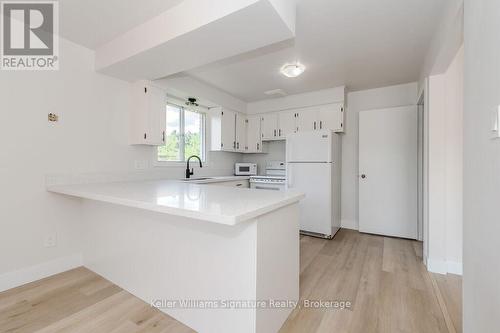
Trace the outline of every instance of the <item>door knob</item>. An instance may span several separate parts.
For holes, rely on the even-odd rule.
[[[362,179],[366,179],[368,177],[364,174],[362,174],[361,177]]]

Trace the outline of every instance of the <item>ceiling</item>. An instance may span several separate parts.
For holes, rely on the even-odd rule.
[[[263,92],[280,88],[292,94],[345,85],[352,91],[410,82],[418,80],[433,35],[448,4],[458,0],[298,0],[296,38],[179,74],[192,76],[198,80],[220,89],[246,102],[261,100],[268,97]],[[184,0],[85,0],[82,7],[83,0],[64,0],[60,2],[60,32],[61,36],[94,50],[134,27],[179,4]],[[282,65],[297,60],[307,66],[306,72],[298,78],[286,78],[278,72]]]
[[[60,23],[60,32],[61,36],[86,47],[91,49],[95,49],[125,32],[169,9],[170,9],[182,2],[183,0],[86,0],[63,0],[59,1]]]
[[[290,94],[312,91],[337,86],[346,85],[352,91],[410,82],[418,80],[430,42],[444,12],[445,7],[451,0],[298,0],[296,40],[265,48],[189,71],[187,74],[213,86],[217,87],[247,102],[266,99],[265,91],[276,89],[283,89]],[[282,76],[279,71],[282,65],[295,60],[302,62],[308,68],[301,77],[291,79]]]

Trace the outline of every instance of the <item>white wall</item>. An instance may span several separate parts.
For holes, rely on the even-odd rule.
[[[257,163],[258,165],[258,171],[261,176],[265,174],[266,163],[270,161],[286,161],[286,141],[272,141],[270,142],[264,142],[263,147],[266,152],[265,154],[242,154],[242,162]]]
[[[464,134],[464,275],[463,279],[464,297],[464,332],[498,332],[500,327],[500,263],[499,259],[500,249],[499,237],[500,233],[500,139],[491,140],[494,115],[500,103],[500,45],[499,41],[500,21],[500,1],[496,0],[473,1],[465,2],[465,81]]]
[[[0,95],[2,120],[0,127],[0,289],[22,275],[39,277],[31,270],[9,274],[14,271],[58,260],[35,270],[50,273],[65,263],[69,265],[78,264],[77,256],[80,250],[79,238],[79,202],[45,192],[45,182],[71,182],[182,177],[185,168],[152,168],[155,147],[128,146],[130,91],[130,84],[94,73],[94,52],[61,39],[60,70],[52,72],[15,72],[3,71],[0,75]],[[210,158],[210,167],[202,170],[203,174],[231,174],[236,155],[224,153],[211,153]],[[57,247],[45,248],[43,244],[46,235],[57,233]],[[46,116],[50,112],[58,114],[61,120],[56,123],[49,123]],[[146,161],[146,170],[135,170],[135,161]]]
[[[464,0],[446,0],[443,17],[436,31],[428,49],[425,60],[420,73],[419,91],[422,91],[424,87],[424,80],[430,76],[444,73],[463,44],[463,26],[464,22],[463,17],[464,13],[463,4]]]
[[[180,75],[165,79],[157,80],[156,79],[155,84],[167,90],[168,93],[179,98],[194,97],[200,99],[201,103],[206,103],[208,107],[219,106],[223,106],[232,110],[245,113],[247,110],[247,103],[219,89],[204,83],[192,77],[185,75]]]
[[[446,92],[446,115],[447,119],[446,124],[446,164],[447,168],[446,179],[446,252],[449,272],[454,272],[457,268],[461,274],[462,259],[463,237],[463,106],[464,97],[463,90],[464,64],[464,50],[462,46],[447,71],[445,80]]]
[[[359,150],[359,133],[358,128],[359,122],[359,111],[379,109],[411,105],[415,105],[417,100],[417,83],[407,84],[348,93],[347,98],[346,123],[346,132],[343,137],[342,146],[342,206],[341,210],[342,218],[342,228],[357,229],[359,225],[358,204],[358,188],[359,180],[358,176]]]

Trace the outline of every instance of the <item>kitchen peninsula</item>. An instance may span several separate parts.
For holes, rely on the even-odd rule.
[[[299,220],[298,203],[305,196],[296,192],[279,192],[197,184],[179,181],[143,181],[133,182],[56,186],[49,187],[48,191],[82,199],[82,250],[84,265],[88,268],[199,332],[277,332],[292,310],[291,308],[247,307],[233,309],[226,307],[228,301],[246,301],[250,302],[275,300],[295,302],[299,297]],[[219,308],[200,308],[182,305],[184,301],[191,301],[190,305],[209,300]]]

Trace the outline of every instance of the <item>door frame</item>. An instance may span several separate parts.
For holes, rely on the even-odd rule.
[[[421,190],[419,193],[419,199],[421,204],[419,206],[419,240],[423,242],[423,251],[422,255],[424,264],[427,265],[428,251],[429,227],[429,145],[429,81],[426,77],[423,82],[422,86],[418,94],[417,104],[419,112],[419,166],[421,169],[421,176],[419,180],[419,185]]]

